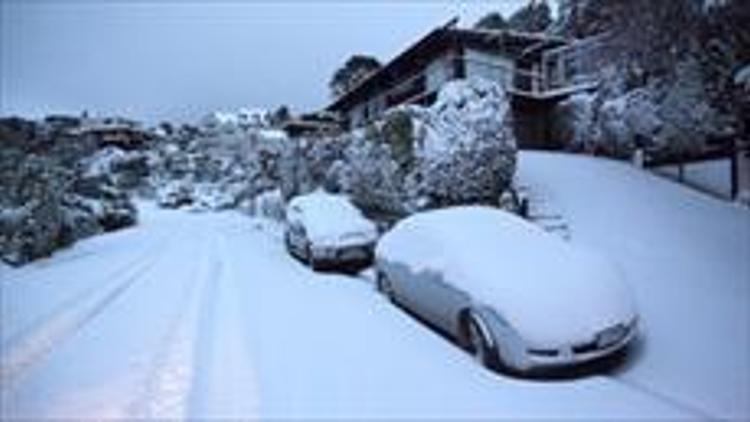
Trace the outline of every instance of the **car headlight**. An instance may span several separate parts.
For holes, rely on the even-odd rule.
[[[319,246],[313,248],[313,253],[316,258],[334,258],[336,255],[336,251],[335,249],[330,247]]]
[[[605,348],[617,343],[623,339],[627,335],[629,328],[623,324],[618,324],[601,331],[596,337],[596,343],[599,348]]]

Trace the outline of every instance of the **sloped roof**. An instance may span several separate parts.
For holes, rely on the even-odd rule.
[[[325,110],[332,111],[339,111],[348,109],[382,89],[386,89],[426,65],[434,58],[452,49],[458,50],[464,47],[468,47],[486,51],[503,51],[514,57],[520,56],[526,49],[537,44],[558,46],[565,44],[565,40],[561,38],[539,33],[529,33],[507,30],[462,29],[455,27],[452,23],[435,29],[400,53],[380,69],[366,78],[354,88],[334,100]]]

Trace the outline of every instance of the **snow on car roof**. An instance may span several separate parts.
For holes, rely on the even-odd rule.
[[[448,282],[467,292],[477,301],[502,310],[511,323],[523,327],[529,341],[546,344],[567,342],[570,338],[586,338],[604,326],[617,323],[634,315],[627,286],[623,284],[616,268],[604,259],[575,247],[512,214],[488,207],[454,207],[415,215],[397,224],[393,230],[382,237],[376,248],[377,259],[406,264],[413,273],[434,272],[442,274]],[[555,318],[564,314],[566,318]]]

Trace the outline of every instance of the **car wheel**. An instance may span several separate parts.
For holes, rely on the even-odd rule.
[[[284,235],[285,246],[286,246],[288,252],[292,255],[296,256],[296,252],[291,242],[290,236],[288,232],[285,232]]]
[[[473,355],[476,361],[487,368],[494,369],[498,367],[498,356],[496,350],[491,346],[492,342],[487,337],[488,333],[481,328],[486,326],[478,315],[472,312],[466,319],[466,329],[465,327],[467,345],[470,351]]]
[[[305,247],[305,259],[307,263],[307,264],[311,269],[315,271],[318,270],[318,264],[315,259],[315,257],[313,253],[311,248],[310,243],[307,243]]]
[[[393,301],[393,293],[391,284],[384,272],[380,271],[381,270],[376,270],[376,275],[375,273],[376,281],[375,279],[376,287],[377,291],[384,295]]]

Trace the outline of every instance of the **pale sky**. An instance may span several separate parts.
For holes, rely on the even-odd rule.
[[[506,15],[524,4],[526,0],[458,1],[361,1],[316,2],[310,1],[258,2],[134,1],[0,0],[0,115],[18,114],[36,118],[48,113],[78,113],[87,108],[92,114],[117,114],[153,122],[162,119],[191,120],[217,109],[231,109],[246,106],[274,108],[287,103],[296,113],[322,108],[328,101],[327,82],[334,71],[352,53],[372,54],[384,62],[433,28],[458,15],[466,27],[491,10],[497,10]]]

